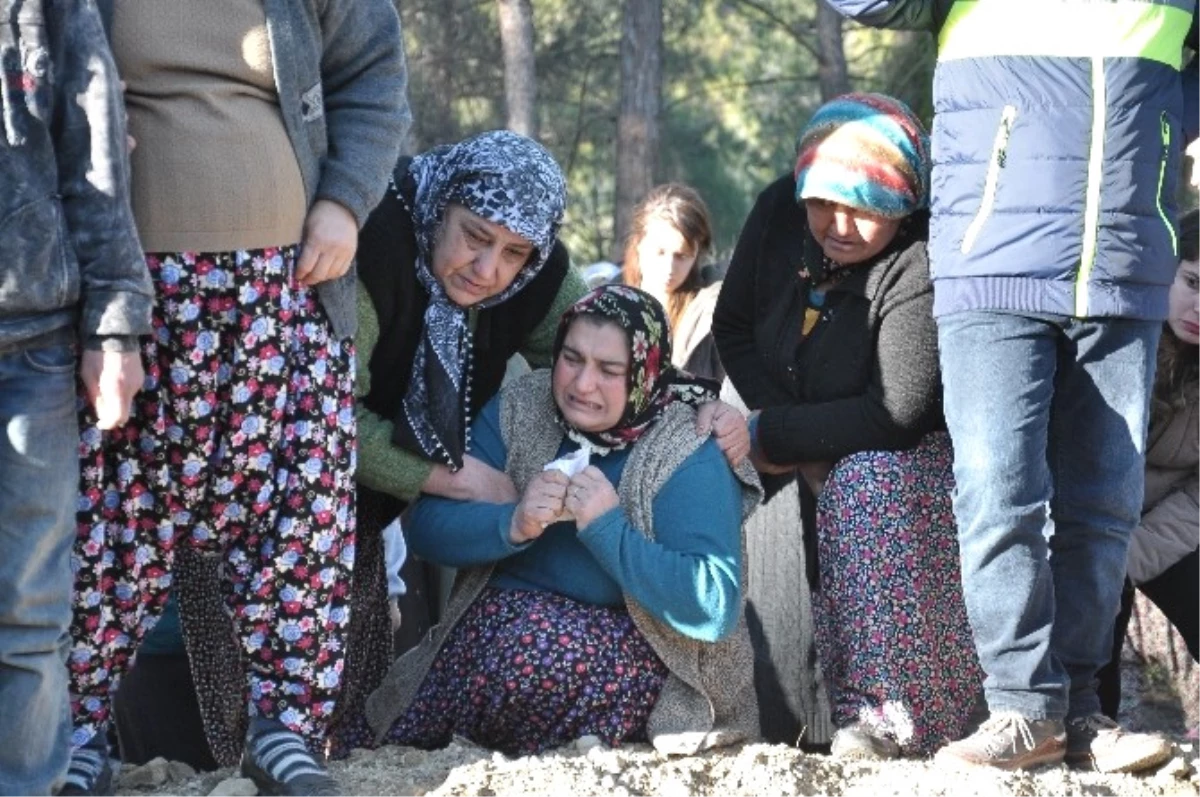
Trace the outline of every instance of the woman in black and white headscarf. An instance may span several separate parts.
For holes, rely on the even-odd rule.
[[[355,573],[350,651],[344,690],[347,710],[354,713],[392,660],[392,633],[381,606],[384,599],[381,530],[420,493],[502,502],[516,499],[509,478],[468,454],[470,418],[499,390],[511,357],[520,353],[533,368],[549,366],[558,316],[587,290],[557,236],[565,208],[566,181],[551,155],[535,141],[507,131],[492,131],[400,161],[391,188],[364,228],[359,258],[358,491],[359,563]],[[403,570],[408,589],[403,604],[402,648],[421,638],[435,617],[439,599],[433,566],[411,560]]]
[[[566,190],[563,175],[547,151],[532,140],[507,131],[493,131],[401,161],[394,175],[392,188],[363,230],[359,259],[359,332],[360,514],[362,487],[408,502],[421,491],[453,497],[507,497],[507,488],[466,453],[468,420],[498,389],[510,356],[522,352],[534,367],[548,365],[557,316],[586,291],[557,236],[565,208]]]
[[[399,161],[389,191],[362,231],[359,257],[357,413],[359,440],[357,507],[359,536],[350,636],[351,644],[344,688],[347,710],[353,713],[392,661],[393,634],[382,606],[386,597],[381,531],[420,493],[503,502],[516,498],[510,479],[467,453],[469,421],[499,389],[511,357],[520,353],[533,368],[549,366],[558,316],[587,290],[557,236],[565,208],[566,190],[563,174],[549,153],[535,141],[507,131],[491,131]],[[400,601],[405,624],[398,643],[403,649],[419,640],[436,618],[439,593],[435,567],[413,559],[402,570],[408,593]]]

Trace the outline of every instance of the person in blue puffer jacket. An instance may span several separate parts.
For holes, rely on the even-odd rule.
[[[1171,748],[1157,736],[1127,733],[1101,714],[1094,677],[1107,658],[1123,580],[1127,546],[1141,509],[1148,398],[1154,377],[1155,353],[1178,256],[1175,201],[1183,143],[1196,137],[1195,65],[1183,79],[1185,43],[1196,49],[1196,0],[826,0],[841,13],[871,26],[933,30],[939,39],[934,91],[931,258],[946,418],[954,446],[955,501],[966,604],[983,670],[990,717],[975,733],[938,751],[939,763],[1021,768],[1062,761],[1105,771],[1139,771],[1167,759]]]

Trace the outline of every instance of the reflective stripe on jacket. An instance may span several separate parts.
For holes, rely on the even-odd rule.
[[[1183,88],[1180,76],[1185,39],[1194,45],[1196,0],[955,0],[829,0],[834,6],[865,23],[896,27],[925,27],[937,30],[939,53],[934,90],[931,256],[936,316],[966,310],[995,310],[1085,317],[1114,316],[1159,320],[1166,317],[1167,293],[1177,263],[1176,196],[1182,149]]]

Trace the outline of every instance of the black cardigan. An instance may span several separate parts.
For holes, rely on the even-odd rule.
[[[367,408],[385,418],[396,418],[407,390],[429,296],[416,275],[417,246],[411,213],[390,189],[362,229],[357,258],[358,275],[367,289],[380,323],[379,341],[372,352],[359,352],[359,357],[367,357],[372,389],[362,400]],[[472,418],[499,390],[509,358],[517,353],[554,303],[569,268],[569,256],[564,246],[558,241],[544,267],[520,292],[498,305],[479,311],[472,339],[471,408]],[[395,172],[397,183],[410,201],[416,187],[407,176],[409,157],[401,160]]]
[[[788,174],[769,186],[760,195],[742,230],[714,313],[713,333],[724,368],[748,407],[762,410],[757,433],[764,453],[771,462],[782,464],[837,460],[852,453],[868,450],[897,450],[915,446],[926,433],[943,427],[936,326],[932,316],[933,297],[926,250],[926,216],[913,217],[875,261],[858,267],[828,293],[835,308],[824,329],[802,342],[799,331],[808,301],[809,282],[799,276],[806,245],[816,247],[808,230],[805,211],[794,199],[795,180]]]

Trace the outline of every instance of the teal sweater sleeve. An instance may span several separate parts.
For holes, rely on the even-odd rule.
[[[579,532],[579,539],[614,580],[647,611],[683,635],[707,642],[716,642],[735,630],[741,606],[741,490],[718,445],[711,439],[683,463],[654,498],[654,541],[634,528],[622,507],[610,510]]]
[[[476,501],[461,501],[423,494],[410,511],[406,527],[410,549],[421,558],[452,567],[466,567],[490,563],[524,550],[530,544],[513,545],[509,540],[509,529],[516,504],[493,504]],[[499,396],[490,399],[472,425],[472,454],[484,463],[501,471],[506,467],[507,453],[499,428]]]

